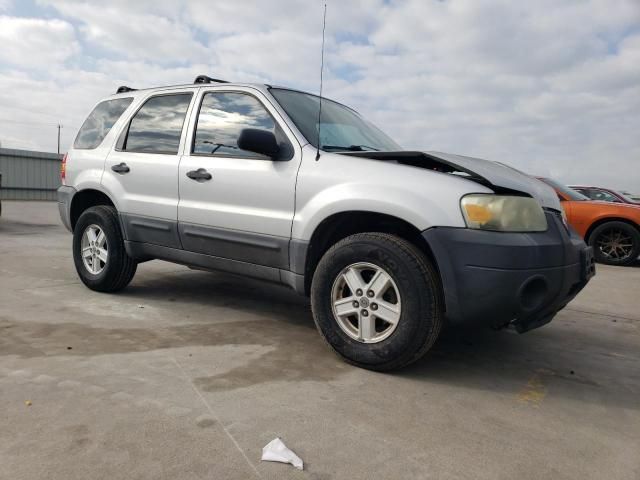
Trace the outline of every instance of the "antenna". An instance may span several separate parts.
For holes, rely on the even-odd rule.
[[[323,25],[322,36],[321,60],[320,79],[320,86],[319,103],[318,126],[317,151],[316,158],[315,160],[318,161],[320,157],[320,143],[321,135],[320,137],[321,123],[322,99],[323,76],[324,58],[325,30],[326,24],[326,17],[327,5],[325,2],[324,7]]]
[[[63,128],[63,125],[59,124],[57,124],[57,152],[59,156],[60,154],[60,140],[61,128]]]

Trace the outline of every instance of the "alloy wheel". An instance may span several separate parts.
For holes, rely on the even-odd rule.
[[[381,267],[371,263],[361,262],[349,265],[340,272],[333,283],[331,300],[334,316],[341,330],[351,338],[362,343],[377,343],[389,337],[395,330],[401,318],[401,299],[399,290],[391,275]]]
[[[633,238],[626,232],[620,229],[612,228],[601,233],[597,239],[596,245],[602,255],[611,260],[618,261],[623,261],[629,258],[633,252]]]
[[[81,253],[84,266],[88,272],[94,275],[100,274],[106,266],[108,259],[108,246],[105,233],[98,225],[92,224],[85,229],[82,237],[81,246]]]

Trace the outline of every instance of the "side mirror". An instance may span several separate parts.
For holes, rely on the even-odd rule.
[[[259,129],[248,128],[242,130],[238,139],[237,144],[240,149],[264,155],[273,158],[277,156],[280,151],[280,149],[275,136],[271,131]]]

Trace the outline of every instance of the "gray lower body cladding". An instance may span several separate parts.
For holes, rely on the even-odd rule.
[[[178,249],[154,244],[137,242],[125,241],[125,245],[127,252],[132,258],[139,259],[157,259],[166,260],[198,269],[218,271],[224,271],[279,283],[281,280],[279,269],[267,266],[254,264],[237,260]]]
[[[204,226],[180,222],[178,226],[179,234],[184,249],[188,251],[238,260],[245,262],[285,269],[289,269],[289,238],[266,235],[255,233]]]
[[[128,214],[120,214],[125,240],[125,246],[129,255],[139,261],[154,259],[160,259],[186,265],[192,268],[207,270],[223,271],[288,285],[300,293],[304,293],[304,284],[302,276],[289,271],[289,239],[285,238],[227,229]]]
[[[278,237],[254,233],[187,223],[123,213],[120,216],[126,240],[132,242],[143,243],[177,249],[182,249],[190,252],[277,268],[289,268],[288,247],[290,239],[283,237]]]
[[[120,219],[125,238],[129,241],[134,242],[146,243],[173,248],[181,248],[181,244],[176,221],[157,218],[120,213]]]
[[[64,226],[72,233],[71,220],[71,203],[72,199],[76,192],[77,192],[75,188],[68,186],[62,186],[58,188],[57,193],[58,207],[61,220]]]
[[[257,264],[234,259],[211,255],[158,245],[125,240],[125,245],[128,255],[139,261],[144,261],[154,259],[164,260],[188,266],[191,268],[210,271],[221,271],[249,277],[287,285],[298,293],[304,294],[304,277],[285,269],[280,269],[275,267]]]
[[[593,258],[591,248],[586,246],[581,238],[563,225],[557,215],[547,213],[548,231],[539,233],[507,233],[443,227],[426,230],[423,235],[434,253],[442,280],[447,319],[451,322],[502,327],[512,323],[518,331],[523,332],[548,323],[585,285],[594,272]]]

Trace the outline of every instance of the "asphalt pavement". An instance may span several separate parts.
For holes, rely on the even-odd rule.
[[[80,283],[71,260],[71,235],[60,225],[55,202],[3,202],[0,236],[0,479],[295,479],[635,479],[640,479],[640,268],[600,267],[591,284],[549,325],[521,336],[511,330],[472,332],[449,328],[426,358],[399,372],[381,375],[346,365],[327,348],[314,328],[308,301],[283,287],[224,274],[202,272],[158,261],[141,264],[131,286],[117,295],[92,292]],[[260,462],[262,447],[278,436],[306,462],[304,472],[283,464]]]

